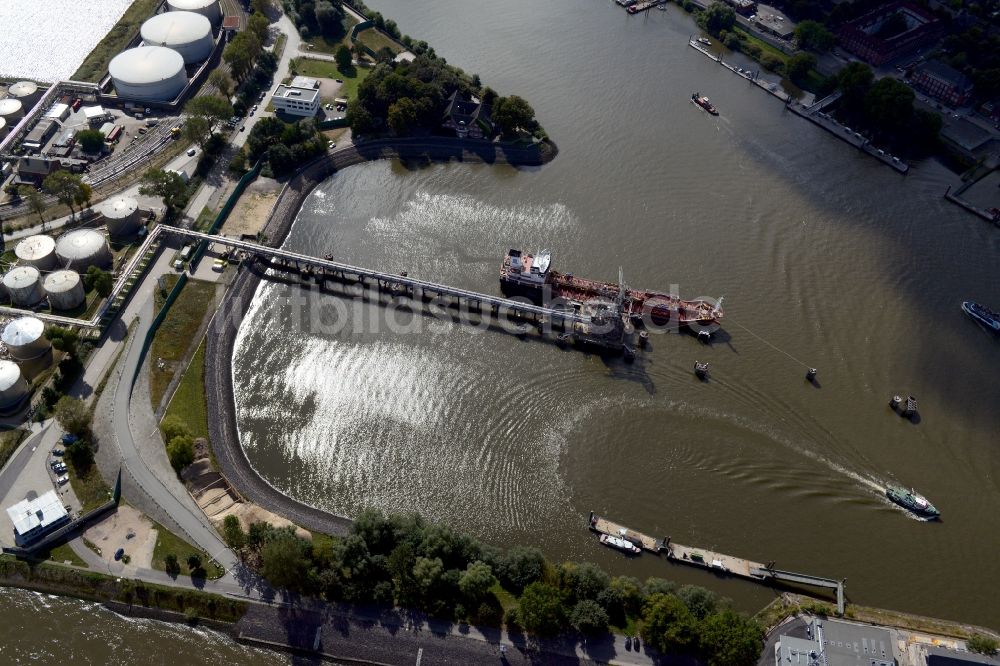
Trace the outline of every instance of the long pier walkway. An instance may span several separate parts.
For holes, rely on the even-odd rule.
[[[831,579],[776,569],[773,562],[761,563],[701,548],[675,544],[669,536],[659,539],[624,526],[596,514],[592,510],[589,521],[589,528],[595,532],[623,538],[645,550],[658,555],[662,554],[672,561],[706,569],[722,576],[732,576],[763,583],[776,581],[831,589],[836,593],[838,614],[842,616],[846,607],[845,580]]]

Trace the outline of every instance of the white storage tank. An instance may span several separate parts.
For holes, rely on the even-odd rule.
[[[55,241],[51,237],[42,235],[35,235],[20,241],[15,248],[15,255],[21,263],[32,266],[40,270],[50,270],[56,264],[55,247]]]
[[[30,98],[38,92],[38,88],[37,84],[31,81],[20,81],[9,86],[8,91],[8,96],[14,98],[21,99]]]
[[[22,101],[17,98],[8,97],[0,100],[0,118],[7,120],[12,125],[16,124],[17,120],[24,116],[24,107]]]
[[[40,281],[40,273],[34,266],[16,266],[4,276],[3,283],[10,295],[12,303],[16,306],[31,306],[41,301],[44,295]]]
[[[73,230],[62,235],[56,242],[56,254],[60,263],[63,267],[82,272],[91,266],[105,266],[111,263],[112,257],[106,237],[98,231],[86,228]]]
[[[188,11],[197,13],[202,15],[209,19],[213,25],[217,25],[221,21],[222,13],[219,0],[167,0],[168,9],[172,12],[177,11]]]
[[[211,22],[205,15],[189,11],[172,11],[153,16],[141,26],[141,34],[144,44],[148,46],[160,46],[170,48],[179,53],[187,64],[201,62],[209,57],[214,47]]]
[[[180,54],[173,50],[162,46],[141,46],[120,52],[109,64],[109,71],[114,81],[115,89],[119,97],[143,101],[172,101],[188,83],[183,59]]]
[[[110,235],[117,238],[131,235],[137,232],[141,225],[141,214],[137,202],[134,198],[125,196],[118,196],[109,199],[101,204],[100,210],[104,217]]]
[[[6,324],[0,337],[7,348],[12,358],[16,361],[27,361],[36,359],[51,350],[51,344],[44,334],[44,324],[40,319],[30,316],[22,316]]]
[[[79,274],[71,270],[59,270],[51,273],[45,278],[43,285],[51,307],[58,310],[69,310],[79,307],[85,300],[85,291]]]
[[[23,375],[19,366],[14,362],[7,360],[0,360],[0,410],[6,411],[19,406],[28,396],[30,392],[30,385]]]

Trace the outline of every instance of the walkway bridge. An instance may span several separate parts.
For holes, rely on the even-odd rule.
[[[839,615],[843,616],[845,609],[845,585],[846,579],[838,580],[819,577],[793,572],[774,569],[772,564],[772,568],[764,567],[751,569],[751,574],[762,578],[797,584],[831,589],[836,592],[837,602],[837,611]]]

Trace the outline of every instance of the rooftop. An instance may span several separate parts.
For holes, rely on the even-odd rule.
[[[54,490],[51,490],[32,500],[23,500],[8,508],[7,512],[17,534],[24,535],[36,529],[43,529],[64,520],[67,516],[65,508]]]
[[[962,89],[968,88],[972,86],[972,82],[961,72],[938,60],[930,60],[920,65],[917,69],[917,73],[925,73],[945,82],[957,88]]]
[[[318,80],[314,78],[299,75],[294,77],[289,85],[294,88],[317,89],[320,85]]]
[[[308,88],[303,88],[281,84],[276,87],[272,94],[272,98],[279,98],[283,99],[287,98],[300,100],[304,102],[312,102],[318,99],[319,93],[318,89]]]
[[[977,149],[987,142],[991,137],[989,132],[964,118],[960,120],[946,124],[941,131],[942,136],[968,151],[972,151]]]
[[[807,636],[780,635],[781,663],[809,666],[821,664],[825,666],[894,666],[893,641],[888,630],[874,627],[829,620],[814,619]]]
[[[927,666],[980,666],[984,665],[995,666],[1000,665],[1000,658],[992,658],[984,655],[965,652],[958,652],[939,647],[930,647],[927,651]]]

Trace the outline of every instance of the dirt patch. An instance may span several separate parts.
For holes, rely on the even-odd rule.
[[[270,178],[258,178],[246,189],[224,224],[220,233],[229,236],[238,236],[242,234],[256,235],[263,227],[266,222],[280,190],[280,184]]]
[[[238,518],[243,529],[247,530],[250,524],[257,522],[263,522],[268,523],[275,527],[283,527],[290,526],[295,528],[296,535],[304,539],[311,540],[312,536],[310,532],[279,516],[256,505],[247,503],[235,503],[223,511],[210,517],[220,528],[226,515],[233,515]]]
[[[100,557],[112,568],[150,568],[158,533],[152,526],[151,521],[135,508],[122,504],[116,511],[103,520],[86,529],[83,536],[101,550]],[[127,566],[114,559],[114,555],[118,548],[123,548],[130,561]]]

